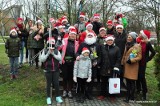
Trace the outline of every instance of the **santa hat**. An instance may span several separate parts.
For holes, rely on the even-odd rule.
[[[124,29],[123,25],[119,24],[117,26],[116,24],[116,29],[119,28],[120,28]]]
[[[84,47],[82,50],[82,54],[86,53],[86,52],[90,53],[91,52],[87,49],[89,48]]]
[[[55,24],[55,28],[58,28],[56,29],[60,28],[64,28],[66,26],[61,25],[63,24],[58,22]]]
[[[69,31],[73,29],[77,29],[73,26],[71,26],[68,28],[68,32]]]
[[[10,33],[11,35],[13,31],[14,32],[17,34],[17,32],[15,28],[11,28]]]
[[[108,35],[105,39],[105,41],[112,40],[114,41],[115,38],[111,35],[109,37]]]
[[[90,26],[93,27],[93,25],[89,22],[88,22],[85,24],[86,28]]]
[[[101,30],[105,30],[106,32],[106,28],[104,27],[102,27],[99,29],[99,33]]]
[[[96,18],[100,19],[100,14],[94,14],[94,20]]]
[[[150,36],[150,31],[146,30],[141,30],[140,33],[143,37],[144,38],[148,38],[149,40]]]
[[[70,35],[71,33],[76,35],[77,33],[76,29],[71,29],[69,32]]]
[[[36,24],[41,24],[42,26],[43,22],[40,20],[38,20],[37,19]]]
[[[61,19],[61,23],[66,22],[64,21],[68,22],[66,15],[65,17],[64,15]]]
[[[83,12],[81,12],[79,18],[82,18],[80,17],[85,18],[85,13]]]
[[[50,18],[49,21],[50,22],[52,23],[53,22],[54,24],[55,20],[54,18]]]
[[[92,32],[90,32],[86,34],[88,35],[86,36],[90,35],[94,36],[92,37],[96,36],[96,34]]]
[[[18,21],[23,21],[23,18],[19,18],[21,17],[17,18]]]
[[[113,24],[112,20],[108,20],[107,23],[107,25],[113,25]]]
[[[55,41],[54,37],[49,37],[47,40],[47,48],[50,49],[54,49],[55,45]]]

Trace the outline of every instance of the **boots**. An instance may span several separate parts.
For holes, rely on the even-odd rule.
[[[142,98],[143,101],[147,100],[146,99],[146,93],[143,93]]]

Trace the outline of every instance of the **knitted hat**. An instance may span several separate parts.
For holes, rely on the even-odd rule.
[[[144,38],[148,38],[149,40],[150,36],[150,31],[146,30],[141,30],[140,33],[143,37]]]
[[[136,32],[130,32],[129,35],[132,36],[133,39],[136,39],[138,35]]]
[[[10,33],[11,35],[13,31],[14,32],[17,34],[17,32],[15,28],[11,28]]]
[[[89,48],[84,47],[82,50],[82,54],[86,53],[86,52],[90,53],[91,52],[87,49]]]
[[[117,26],[116,24],[116,29],[119,28],[120,28],[124,29],[123,25],[119,24]]]

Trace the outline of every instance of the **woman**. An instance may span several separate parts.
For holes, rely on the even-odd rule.
[[[126,78],[127,88],[127,95],[125,100],[123,101],[129,103],[129,100],[134,100],[135,85],[135,81],[138,79],[138,75],[139,61],[140,61],[142,57],[141,52],[141,46],[138,44],[136,44],[136,35],[132,33],[129,33],[129,34],[127,38],[127,42],[125,46],[125,50],[123,55],[121,63],[124,67],[124,78]]]
[[[104,100],[107,94],[106,95],[107,91],[107,88],[108,84],[107,86],[108,80],[109,78],[113,77],[113,73],[115,72],[119,72],[120,64],[121,60],[120,49],[116,46],[114,44],[114,38],[113,36],[109,36],[105,38],[105,44],[104,46],[105,50],[104,54],[105,52],[105,57],[103,59],[104,62],[106,67],[104,68],[105,67],[101,67],[100,73],[101,77],[100,76],[101,80],[101,89],[100,96],[98,96],[99,101],[100,100]],[[108,60],[110,61],[105,61]]]

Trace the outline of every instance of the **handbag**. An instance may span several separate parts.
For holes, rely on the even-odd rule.
[[[120,92],[120,78],[109,78],[108,82],[109,80],[109,94],[119,94]]]

